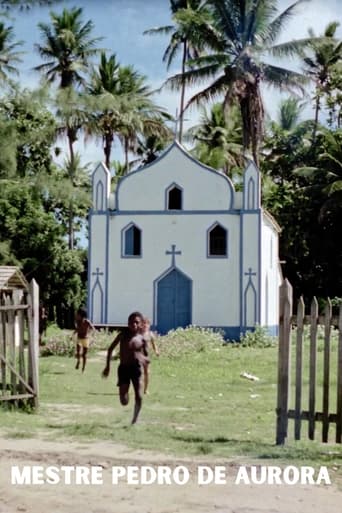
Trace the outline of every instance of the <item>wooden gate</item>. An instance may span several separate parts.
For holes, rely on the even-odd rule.
[[[294,439],[299,440],[302,434],[302,420],[308,421],[308,439],[315,439],[316,422],[322,422],[322,432],[321,437],[323,442],[328,442],[329,427],[331,423],[335,425],[335,443],[342,443],[342,305],[337,316],[333,316],[331,303],[328,298],[323,315],[319,315],[318,303],[315,297],[312,301],[309,315],[305,315],[305,310],[303,298],[299,300],[295,318],[292,314],[292,287],[286,279],[280,288],[280,321],[278,367],[277,427],[276,444],[284,444],[288,434],[288,419],[294,419]],[[291,356],[291,344],[294,352]],[[308,334],[305,326],[309,325]],[[294,369],[291,373],[291,362]]]
[[[37,284],[33,279],[27,290],[7,289],[0,289],[0,402],[9,401],[15,405],[28,404],[36,408],[38,406],[39,388],[38,360],[39,354],[39,289]]]

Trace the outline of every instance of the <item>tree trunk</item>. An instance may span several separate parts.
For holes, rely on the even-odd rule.
[[[125,174],[129,173],[128,172],[128,168],[129,164],[128,159],[129,146],[129,142],[128,137],[125,137],[124,141],[124,145],[125,161]]]
[[[313,143],[315,143],[318,125],[318,121],[320,106],[320,95],[317,88],[316,104],[315,105],[315,114],[313,131],[312,136]]]
[[[179,125],[179,135],[178,139],[180,143],[182,142],[183,124],[184,107],[185,99],[185,80],[183,77],[182,80],[181,93],[180,104]],[[182,68],[182,75],[184,76],[186,64],[187,48],[187,43],[184,39],[183,46]],[[176,132],[175,137],[177,140],[177,134]]]
[[[76,141],[75,135],[72,129],[68,129],[68,140],[70,159],[70,164],[69,175],[71,182],[72,186],[74,186],[74,169],[75,159],[73,147],[73,143]],[[70,250],[74,250],[74,231],[73,216],[74,218],[72,199],[69,204],[68,228],[68,246]]]
[[[105,137],[105,144],[104,148],[105,160],[105,164],[108,169],[110,169],[110,163],[111,153],[113,138],[112,134],[106,134]]]

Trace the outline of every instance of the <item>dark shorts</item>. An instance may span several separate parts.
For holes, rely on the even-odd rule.
[[[129,385],[131,381],[132,383],[137,382],[140,380],[141,374],[141,367],[138,361],[134,363],[129,365],[125,364],[120,364],[118,368],[118,381],[117,385],[119,386],[124,385]]]

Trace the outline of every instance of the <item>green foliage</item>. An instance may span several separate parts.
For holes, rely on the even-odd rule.
[[[0,169],[0,177],[34,177],[51,172],[51,149],[56,137],[56,125],[55,118],[44,105],[44,93],[40,94],[26,90],[22,91],[19,90],[13,94],[0,99],[0,132],[8,132],[0,144],[6,148],[1,152]]]
[[[72,331],[68,330],[61,330],[56,326],[49,326],[46,337],[43,339],[44,344],[41,348],[40,353],[42,357],[52,356],[67,357],[73,357],[75,353],[76,338]],[[103,351],[107,349],[110,343],[115,337],[117,333],[110,333],[106,330],[100,330],[102,331],[97,331],[91,335],[91,341],[89,349],[89,354],[94,354],[100,351]]]
[[[49,337],[40,351],[40,355],[43,357],[52,356],[63,356],[70,357],[74,356],[75,352],[75,341],[71,337],[70,332],[63,331],[50,337]]]
[[[250,347],[265,348],[274,347],[277,342],[277,337],[271,337],[268,333],[266,328],[257,325],[253,331],[248,331],[240,337],[240,341],[239,345],[243,347]]]
[[[205,353],[218,350],[220,346],[225,343],[222,333],[218,330],[214,330],[210,328],[192,326],[185,328],[178,328],[169,332],[167,335],[159,337],[157,342],[161,353],[169,358],[177,359],[189,354],[201,352],[205,352]]]

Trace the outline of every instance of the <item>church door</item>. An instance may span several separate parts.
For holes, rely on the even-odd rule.
[[[191,322],[191,280],[182,273],[176,269],[172,269],[167,275],[158,282],[157,291],[157,324],[159,333],[165,333],[172,329],[188,326]]]

